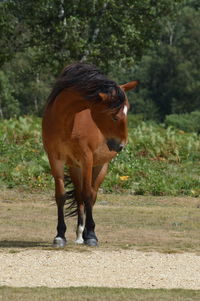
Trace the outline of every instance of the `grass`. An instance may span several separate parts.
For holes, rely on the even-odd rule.
[[[115,193],[119,193],[127,191],[132,194],[139,195],[171,195],[176,196],[181,195],[185,195],[197,197],[200,196],[200,140],[198,134],[194,133],[188,133],[168,127],[167,130],[161,125],[141,122],[135,126],[131,122],[129,128],[129,142],[125,150],[118,155],[111,163],[109,168],[109,172],[102,186],[103,192]],[[41,119],[28,116],[17,119],[5,120],[0,120],[0,186],[8,188],[22,187],[23,189],[42,190],[53,189],[53,180],[50,172],[48,160],[43,149],[41,137]]]
[[[99,194],[98,201],[94,209],[94,214],[96,225],[96,230],[100,243],[101,248],[117,249],[121,248],[165,252],[169,253],[186,251],[200,253],[199,235],[200,221],[200,199],[188,197],[164,197],[117,195],[113,194],[109,195]],[[40,194],[36,193],[32,194],[22,191],[12,190],[5,190],[0,192],[1,219],[0,222],[0,236],[1,238],[0,247],[11,252],[17,252],[19,248],[51,248],[52,239],[55,235],[57,218],[56,211],[56,207],[51,204],[52,196],[46,193]],[[68,227],[67,236],[69,243],[65,250],[83,251],[87,251],[87,246],[74,246],[75,234],[76,220],[72,218],[67,221]]]
[[[42,287],[40,288],[16,288],[0,287],[0,300],[5,301],[28,301],[26,300],[33,301],[75,301],[125,301],[129,300],[140,301],[167,301],[171,300],[182,301],[191,301],[200,300],[200,291],[191,290],[175,289],[170,290],[164,289],[144,290],[146,289],[125,289],[121,288],[117,289],[107,288],[91,288],[87,287],[73,288],[57,288],[55,289]]]

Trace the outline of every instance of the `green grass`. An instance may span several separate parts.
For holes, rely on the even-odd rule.
[[[156,289],[152,290],[142,289],[104,288],[87,287],[71,288],[48,288],[44,287],[38,288],[18,288],[0,287],[0,300],[5,301],[46,301],[88,301],[127,301],[131,300],[138,301],[163,301],[161,300],[170,301],[183,301],[191,301],[200,300],[200,291],[179,289],[174,289],[170,290],[164,289]]]
[[[166,129],[161,126],[151,123],[145,123],[141,121],[135,128],[130,122],[129,135],[129,142],[126,148],[111,162],[108,174],[105,181],[102,186],[104,192],[123,192],[127,191],[132,194],[141,195],[187,195],[196,197],[200,195],[200,141],[199,136],[195,133],[186,133],[182,131],[173,129],[170,127]],[[20,117],[19,119],[3,120],[0,123],[0,186],[9,188],[18,187],[23,187],[23,189],[34,189],[38,190],[53,189],[54,185],[50,172],[48,160],[43,149],[41,137],[41,119],[30,117]]]

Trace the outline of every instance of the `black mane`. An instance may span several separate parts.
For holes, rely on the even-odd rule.
[[[101,101],[101,98],[99,97],[99,93],[104,93],[108,95],[110,99],[109,104],[109,108],[120,108],[123,103],[124,103],[125,99],[125,94],[115,82],[106,78],[100,71],[99,69],[92,65],[84,63],[79,62],[65,67],[55,83],[52,91],[48,99],[48,104],[54,101],[56,97],[62,90],[70,88],[74,88],[81,93],[83,93],[86,98],[97,101]]]

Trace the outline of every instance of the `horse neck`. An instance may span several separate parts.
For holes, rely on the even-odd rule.
[[[73,91],[69,91],[65,90],[67,91],[62,91],[56,98],[53,104],[53,111],[59,114],[65,114],[72,117],[76,113],[89,108],[91,107],[91,102],[78,93]]]

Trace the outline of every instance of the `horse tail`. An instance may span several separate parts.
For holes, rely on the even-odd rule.
[[[71,190],[67,190],[65,194],[65,206],[66,204],[65,211],[65,217],[72,217],[77,215],[78,213],[78,209],[77,202],[75,196],[75,191],[73,183],[69,175],[65,175],[64,177],[65,187],[66,187]]]

